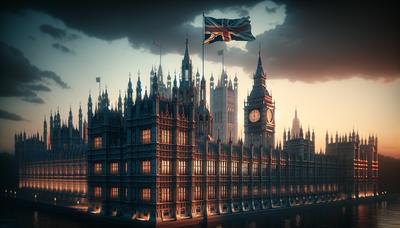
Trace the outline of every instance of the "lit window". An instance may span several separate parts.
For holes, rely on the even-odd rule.
[[[180,187],[176,190],[178,190],[178,201],[184,201],[188,200],[186,198],[186,188],[184,187]]]
[[[95,163],[94,166],[94,173],[97,174],[102,174],[102,163]]]
[[[162,160],[161,163],[161,173],[164,174],[170,174],[170,164],[168,160]]]
[[[232,164],[232,168],[231,166],[232,170],[232,175],[237,176],[238,174],[238,162],[233,161]]]
[[[214,185],[210,185],[209,187],[208,185],[208,199],[215,199],[215,187]]]
[[[228,198],[227,197],[227,189],[225,185],[221,185],[223,186],[220,186],[220,195],[222,199]]]
[[[110,173],[116,175],[114,174],[118,174],[119,170],[119,164],[117,162],[113,162],[111,163],[110,164]]]
[[[208,161],[207,162],[207,174],[210,175],[215,175],[215,161],[211,160],[210,160]]]
[[[194,160],[194,174],[197,175],[201,175],[202,173],[202,161],[200,160]]]
[[[171,200],[170,189],[171,188],[161,188],[161,201],[164,202],[169,202]]]
[[[118,198],[119,194],[119,188],[117,187],[112,187],[110,191],[110,196],[113,200],[114,199]]]
[[[254,176],[258,176],[258,172],[259,174],[258,169],[258,163],[254,163],[252,164],[253,170],[253,174]]]
[[[101,198],[102,196],[102,188],[98,186],[96,187],[94,187],[94,197],[97,198]]]
[[[188,162],[184,161],[178,161],[178,173],[182,175],[187,174],[186,171],[187,170],[186,167],[186,163]]]
[[[149,188],[143,188],[142,191],[142,200],[145,201],[150,201],[151,197],[151,189]]]
[[[177,144],[180,145],[186,145],[187,143],[187,133],[184,131],[178,131],[178,137]]]
[[[94,140],[94,149],[101,149],[102,147],[102,137],[95,137]]]
[[[201,186],[197,185],[196,185],[194,189],[194,198],[195,200],[199,200],[203,199],[201,197]]]
[[[143,130],[142,131],[141,137],[142,141],[142,144],[149,144],[151,141],[151,130],[149,129],[145,129]]]
[[[232,192],[232,196],[233,198],[237,198],[238,196],[238,186],[237,185],[233,185],[231,190]]]
[[[143,161],[141,162],[142,170],[142,174],[150,174],[151,172],[151,165],[150,161]]]
[[[248,163],[244,162],[243,164],[242,162],[242,175],[247,176],[248,174]]]
[[[128,162],[125,162],[124,165],[124,173],[127,174],[128,174]]]
[[[160,139],[161,143],[167,144],[171,144],[171,131],[166,129],[161,129]]]
[[[227,173],[227,162],[225,161],[220,161],[219,171],[220,175],[226,175]]]

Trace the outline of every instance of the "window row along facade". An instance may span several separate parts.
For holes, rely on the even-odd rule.
[[[276,207],[292,207],[309,204],[327,203],[335,201],[374,196],[378,194],[377,183],[378,173],[377,138],[361,139],[354,132],[344,136],[336,136],[335,141],[327,136],[326,153],[315,153],[315,134],[300,128],[284,133],[282,143],[275,143],[275,104],[266,87],[267,76],[264,72],[260,55],[254,77],[253,87],[244,104],[244,139],[237,139],[237,126],[224,128],[220,138],[214,127],[214,115],[208,109],[206,99],[206,82],[204,77],[200,80],[198,72],[194,77],[187,42],[178,85],[176,73],[173,81],[168,73],[167,86],[163,84],[161,65],[157,73],[152,69],[150,76],[151,83],[150,92],[142,91],[141,79],[137,78],[135,98],[130,77],[125,98],[119,96],[116,107],[111,109],[107,90],[100,93],[94,109],[91,94],[88,99],[87,114],[87,124],[80,130],[56,130],[54,134],[67,135],[77,131],[78,140],[52,138],[49,142],[36,136],[31,138],[21,134],[16,134],[16,151],[19,163],[20,188],[28,198],[44,188],[47,195],[60,197],[58,190],[81,194],[89,213],[100,216],[111,216],[131,221],[137,221],[153,224],[182,220],[197,221],[226,214],[262,212]],[[70,189],[72,185],[56,184],[60,177],[72,181],[84,179],[85,186]],[[219,83],[235,90],[239,88],[236,77],[233,88],[224,71]],[[228,116],[230,124],[237,124],[236,106]],[[74,203],[76,198],[65,198],[64,204]],[[39,182],[44,178],[50,180],[47,184]],[[78,160],[73,151],[80,151]],[[227,136],[232,134],[230,129],[236,132],[234,136]],[[232,99],[228,103],[236,104]],[[33,142],[37,147],[29,145]],[[40,153],[50,154],[45,156]]]

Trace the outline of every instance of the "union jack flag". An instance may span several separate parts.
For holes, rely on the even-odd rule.
[[[205,31],[204,44],[208,44],[213,43],[217,41],[223,41],[227,42],[232,40],[243,41],[251,41],[256,39],[251,32],[251,26],[250,22],[249,17],[245,17],[238,19],[218,19],[211,17],[204,17],[205,27]]]

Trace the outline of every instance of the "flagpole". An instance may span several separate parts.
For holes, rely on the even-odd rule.
[[[204,66],[205,52],[204,40],[205,32],[205,19],[204,10],[202,14],[203,16],[203,29],[201,38],[202,44],[202,69],[203,77],[205,78]]]
[[[222,72],[224,72],[224,67],[225,69],[224,65],[225,66],[224,58],[225,52],[224,54],[224,49],[222,49]]]

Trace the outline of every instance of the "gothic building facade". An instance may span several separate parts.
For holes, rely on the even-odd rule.
[[[48,130],[46,118],[43,123],[43,134],[39,138],[39,133],[28,137],[25,132],[21,133],[15,135],[15,152],[18,164],[19,182],[19,190],[18,197],[39,202],[44,202],[67,206],[77,206],[87,203],[87,146],[86,142],[87,138],[87,122],[82,120],[82,111],[79,107],[79,125],[76,129],[73,124],[73,115],[70,109],[67,124],[62,122],[59,111],[54,115],[50,114],[50,127]]]
[[[89,94],[87,106],[87,127],[62,126],[58,116],[52,122],[50,144],[35,137],[28,139],[20,134],[16,136],[16,147],[20,168],[20,188],[31,194],[40,190],[27,182],[43,177],[29,171],[32,164],[39,170],[59,161],[69,164],[82,164],[82,168],[71,168],[71,174],[66,174],[70,180],[85,180],[84,196],[88,212],[96,216],[117,217],[124,220],[157,225],[213,219],[226,215],[242,214],[266,211],[271,208],[323,203],[377,195],[376,179],[378,174],[377,139],[372,137],[367,143],[354,135],[327,142],[325,155],[315,151],[315,135],[309,131],[304,133],[301,127],[293,134],[284,132],[282,143],[275,143],[275,103],[267,88],[267,75],[264,71],[260,54],[253,78],[253,87],[244,105],[244,118],[245,139],[237,139],[237,98],[238,80],[228,81],[225,70],[215,88],[210,78],[211,113],[207,106],[206,79],[198,73],[194,74],[187,40],[179,78],[175,73],[173,83],[168,73],[167,86],[163,82],[161,65],[156,73],[154,68],[150,74],[151,82],[150,90],[143,89],[139,75],[135,87],[130,77],[125,97],[118,96],[117,107],[111,108],[107,90],[101,91],[96,103]],[[54,196],[58,190],[70,192],[67,185],[46,190],[48,195]],[[82,159],[77,162],[74,150],[78,150]],[[49,173],[59,179],[59,171]],[[34,139],[36,147],[27,146]],[[80,133],[87,129],[87,137]],[[48,132],[45,126],[44,135]],[[218,117],[222,122],[215,121]]]

